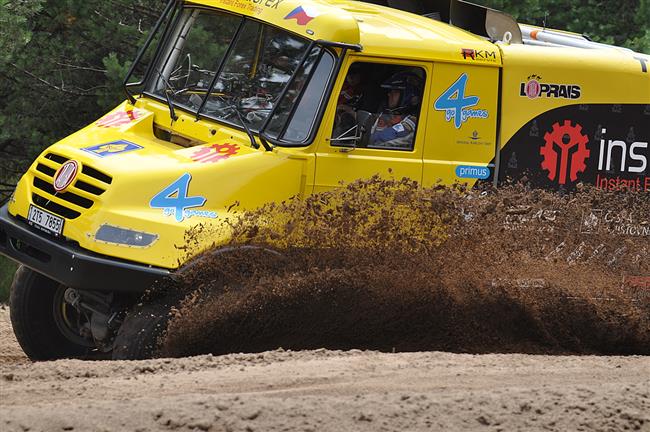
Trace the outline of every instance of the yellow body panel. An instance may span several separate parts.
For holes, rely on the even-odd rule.
[[[448,185],[459,180],[455,172],[459,166],[474,166],[485,167],[487,163],[495,158],[498,93],[498,80],[499,70],[481,65],[473,65],[460,68],[456,65],[440,63],[435,65],[432,94],[438,97],[463,75],[467,75],[466,97],[473,96],[480,99],[474,108],[487,111],[487,118],[470,118],[457,129],[453,121],[447,121],[445,113],[438,110],[431,110],[427,119],[427,127],[426,146],[424,154],[424,170],[423,181],[424,185],[431,185],[441,180]],[[462,179],[465,183],[473,184],[475,180]],[[493,170],[495,164],[490,164],[489,169]]]
[[[19,183],[9,208],[10,214],[25,219],[37,193],[49,206],[63,206],[80,215],[66,219],[62,236],[85,249],[111,257],[173,270],[203,248],[227,240],[227,231],[217,231],[234,211],[254,208],[266,203],[338,187],[341,183],[378,174],[387,177],[409,177],[429,185],[441,180],[445,183],[464,182],[472,185],[479,179],[490,179],[499,163],[498,151],[507,147],[527,123],[554,109],[580,104],[650,104],[650,74],[641,72],[640,63],[632,54],[616,50],[592,50],[495,44],[458,28],[417,15],[356,1],[238,0],[196,0],[191,3],[253,17],[311,39],[362,45],[361,52],[348,52],[332,88],[332,93],[313,141],[301,148],[253,149],[245,132],[215,121],[200,119],[177,108],[179,118],[173,123],[167,105],[147,97],[139,97],[135,105],[125,102],[96,122],[51,146],[37,159]],[[341,89],[349,66],[355,61],[418,66],[427,72],[424,97],[413,151],[396,151],[362,148],[352,149],[332,146],[330,142],[336,107],[336,96]],[[63,161],[74,159],[85,169],[77,178],[89,186],[72,185],[66,190],[93,204],[86,208],[37,186],[49,181]],[[172,211],[152,205],[153,199],[185,177],[188,197],[204,198],[198,213],[189,213],[178,221]],[[96,232],[104,224],[157,235],[156,241],[146,248],[120,246],[96,240]],[[542,82],[580,85],[579,99],[522,97],[519,90],[535,75]],[[441,102],[463,96],[457,92],[443,97],[446,92],[463,87],[464,97],[480,99],[472,105],[473,115],[442,108]],[[202,225],[219,234],[202,237],[200,243],[187,249],[186,230]],[[316,17],[306,26],[285,17],[297,7],[308,7]],[[182,145],[159,138],[161,131],[174,131]],[[545,131],[533,134],[534,123],[529,134],[537,146]],[[470,169],[469,175],[459,175],[459,169]],[[456,114],[464,117],[457,124]],[[540,155],[536,146],[531,153]],[[558,122],[568,119],[558,115]]]

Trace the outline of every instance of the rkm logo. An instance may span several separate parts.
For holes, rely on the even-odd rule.
[[[461,50],[462,57],[466,60],[469,58],[473,60],[480,60],[496,62],[497,61],[496,52],[492,51],[479,50],[471,49],[465,49],[465,48]]]

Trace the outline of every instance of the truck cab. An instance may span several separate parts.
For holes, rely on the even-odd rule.
[[[18,339],[29,356],[36,359],[75,356],[90,349],[110,352],[123,313],[150,284],[166,278],[203,249],[228,242],[227,218],[236,212],[331,189],[356,179],[374,176],[414,179],[426,187],[438,182],[474,184],[526,177],[539,187],[572,188],[580,182],[647,193],[650,189],[647,173],[650,108],[650,80],[647,70],[648,56],[613,47],[595,46],[575,35],[521,26],[506,15],[457,0],[424,2],[434,10],[416,12],[379,4],[337,0],[171,0],[135,60],[124,84],[128,99],[97,121],[46,149],[23,176],[8,203],[0,211],[0,252],[22,264],[11,292],[20,308],[12,308]],[[55,350],[45,337],[73,348]],[[606,89],[601,85],[602,75],[612,74]],[[46,314],[36,325],[33,315]]]

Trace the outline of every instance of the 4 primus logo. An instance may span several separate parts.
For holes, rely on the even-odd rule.
[[[528,97],[529,99],[546,98],[560,98],[573,100],[581,98],[581,87],[577,85],[556,84],[542,83],[542,78],[537,75],[532,75],[527,78],[527,81],[520,84],[520,97]]]

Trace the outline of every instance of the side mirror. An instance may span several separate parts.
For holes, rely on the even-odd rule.
[[[363,132],[363,130],[367,129],[369,121],[372,117],[373,116],[370,112],[362,110],[358,110],[356,114],[357,114],[357,122]]]
[[[373,123],[375,119],[375,115],[367,111],[361,110],[357,110],[358,133],[356,145],[360,147],[367,147],[369,143],[370,137],[370,131]]]

